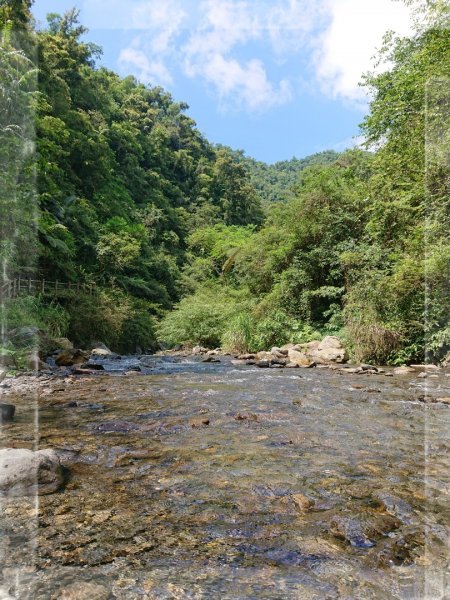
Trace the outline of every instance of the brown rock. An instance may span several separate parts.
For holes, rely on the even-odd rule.
[[[27,356],[26,362],[27,364],[27,368],[31,370],[38,371],[46,370],[51,369],[49,365],[43,361],[41,359],[38,353],[37,352],[31,354]]]
[[[72,342],[68,339],[64,337],[62,338],[56,338],[51,340],[51,341],[55,347],[56,348],[64,350],[73,350],[74,346]]]
[[[450,397],[438,397],[436,400],[437,402],[450,405]]]
[[[245,420],[256,421],[258,420],[258,416],[257,415],[252,413],[247,414],[243,414],[239,413],[234,417],[236,419],[234,420],[240,421]]]
[[[294,348],[295,344],[291,343],[289,343],[284,345],[279,348],[283,351],[288,351],[293,348]]]
[[[273,355],[277,357],[286,357],[288,354],[288,350],[284,348],[273,347],[270,352]]]
[[[299,351],[291,348],[288,352],[289,362],[294,364],[300,367],[309,367],[312,361],[308,357],[305,353]]]
[[[301,493],[297,493],[290,496],[293,502],[297,509],[301,512],[305,512],[314,506],[314,501]]]
[[[210,422],[210,420],[206,418],[202,418],[204,419],[192,419],[190,422],[190,426],[193,428],[200,428],[209,426]]]
[[[338,338],[331,336],[327,336],[318,344],[317,349],[309,348],[307,354],[308,356],[319,364],[340,363],[344,363],[349,359],[346,351]]]
[[[194,355],[201,354],[206,354],[208,351],[208,349],[204,347],[199,346],[195,346],[192,350],[192,354],[196,354]]]
[[[270,362],[272,360],[273,356],[270,352],[261,351],[256,354],[256,359],[259,361],[266,360]]]
[[[74,349],[70,350],[64,350],[57,355],[55,361],[58,366],[71,366],[85,363],[89,357],[88,353],[78,349]]]

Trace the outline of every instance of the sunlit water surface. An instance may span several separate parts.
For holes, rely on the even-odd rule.
[[[149,359],[145,375],[119,376],[119,371],[134,365],[136,358],[105,364],[110,373],[62,380],[41,378],[39,448],[56,447],[67,470],[67,483],[61,492],[40,498],[39,521],[33,529],[32,510],[25,500],[15,499],[3,505],[3,576],[5,581],[17,565],[30,563],[30,536],[34,547],[32,564],[21,576],[21,598],[47,599],[73,581],[95,581],[109,588],[116,598],[275,599],[400,599],[445,598],[448,551],[449,431],[450,406],[421,403],[420,396],[450,396],[450,378],[443,372],[436,378],[360,376],[324,369],[279,370],[204,364],[187,360]],[[13,399],[18,408],[15,423],[3,427],[2,446],[33,447],[34,410],[26,384]]]

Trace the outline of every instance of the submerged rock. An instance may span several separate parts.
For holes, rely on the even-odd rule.
[[[109,591],[104,586],[90,582],[78,582],[64,588],[55,594],[52,598],[52,600],[107,600],[111,597]]]
[[[139,429],[138,425],[128,421],[124,421],[119,420],[115,421],[111,421],[102,423],[95,427],[95,430],[104,433],[115,433],[113,432],[122,433],[127,433],[131,431],[135,431]]]
[[[347,542],[352,546],[360,548],[372,548],[376,543],[369,539],[365,533],[362,524],[354,518],[338,515],[332,519],[330,526],[330,533],[336,538]]]
[[[208,353],[208,354],[204,359],[203,357],[202,362],[207,363],[219,363],[221,362],[219,358],[218,359],[216,355],[212,355]]]
[[[314,506],[314,501],[303,494],[297,493],[290,496],[296,508],[301,512],[305,512]]]
[[[63,473],[59,458],[55,451],[51,449],[40,450],[35,452],[25,449],[15,449],[10,448],[0,450],[0,494],[9,496],[44,495],[56,492],[63,485]]]
[[[87,362],[80,365],[80,369],[87,369],[91,370],[102,371],[104,370],[104,366],[100,364]]]
[[[450,405],[450,397],[438,397],[437,399],[436,397],[436,402],[448,405]]]
[[[258,420],[258,416],[256,414],[252,413],[247,413],[249,414],[243,413],[237,413],[237,414],[234,418],[235,420],[240,421],[248,420],[251,421],[256,421]]]
[[[193,428],[200,428],[209,426],[210,422],[211,421],[207,418],[201,418],[197,419],[192,419],[189,424]]]

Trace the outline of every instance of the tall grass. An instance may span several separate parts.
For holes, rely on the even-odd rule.
[[[66,335],[69,327],[69,322],[70,318],[68,313],[61,305],[54,302],[47,302],[40,296],[29,296],[25,297],[20,297],[9,301],[6,305],[5,317],[7,329],[10,331],[17,328],[27,326],[36,327],[45,331],[49,337],[62,337]]]

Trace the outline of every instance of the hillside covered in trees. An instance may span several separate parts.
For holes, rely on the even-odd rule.
[[[239,163],[244,165],[248,173],[251,183],[257,192],[264,204],[293,198],[295,194],[295,187],[303,170],[314,165],[327,165],[336,161],[339,155],[336,151],[329,150],[311,155],[302,159],[293,158],[289,160],[279,161],[273,164],[268,164],[254,159],[245,155],[244,151],[235,151],[229,148],[228,150]]]
[[[390,71],[365,75],[364,82],[371,94],[370,110],[361,127],[369,151],[326,152],[269,166],[224,147],[214,147],[199,132],[184,103],[176,103],[164,89],[146,87],[131,77],[123,78],[97,64],[101,49],[85,42],[76,12],[49,16],[47,28],[33,34],[29,0],[0,3],[2,80],[9,81],[0,99],[4,106],[2,160],[10,175],[2,190],[2,212],[9,214],[1,249],[5,278],[37,271],[42,278],[95,284],[94,292],[65,301],[19,299],[9,309],[11,326],[30,318],[81,345],[98,338],[124,353],[177,344],[219,346],[235,351],[259,350],[290,341],[306,341],[319,334],[332,333],[344,338],[358,361],[399,362],[442,359],[450,348],[448,285],[450,278],[450,186],[448,174],[450,116],[446,83],[450,66],[450,33],[447,6],[431,1],[412,38],[386,37],[379,59],[391,62]],[[35,115],[36,153],[15,162],[10,157],[23,147],[23,131],[31,126],[27,114]],[[37,266],[30,259],[33,222],[22,216],[37,203]]]

